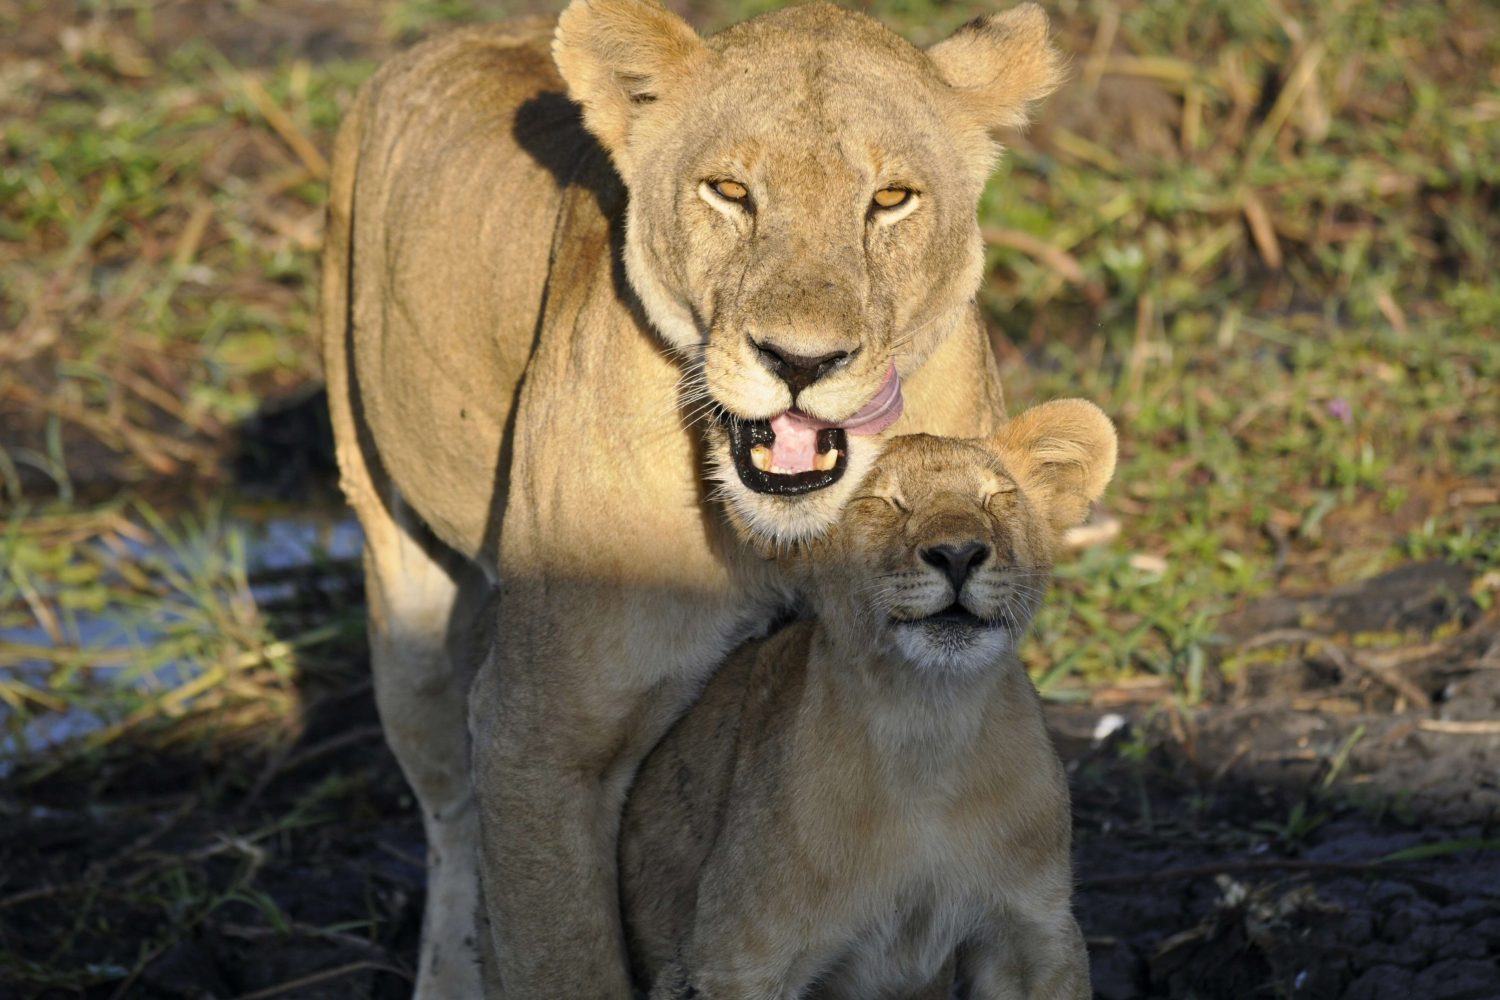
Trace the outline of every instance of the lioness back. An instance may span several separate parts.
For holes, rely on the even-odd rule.
[[[331,322],[326,361],[331,369],[351,365],[352,394],[385,473],[445,544],[472,558],[493,538],[497,468],[514,395],[533,349],[549,282],[549,265],[560,216],[569,216],[565,286],[594,270],[610,276],[609,214],[623,210],[623,189],[598,144],[582,127],[577,106],[569,101],[549,51],[555,20],[546,18],[461,30],[418,46],[390,61],[368,82],[344,128],[358,151],[351,205],[333,204],[332,212],[352,214],[348,269],[357,278],[348,292],[350,343],[334,343],[341,331]]]

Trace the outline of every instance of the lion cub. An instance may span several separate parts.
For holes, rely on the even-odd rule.
[[[736,652],[643,766],[627,804],[621,841],[623,906],[637,976],[653,985],[652,999],[948,997],[955,966],[973,999],[1089,997],[1087,954],[1071,910],[1070,815],[1064,772],[1045,732],[1038,699],[1015,651],[1045,591],[1058,536],[1079,521],[1113,474],[1117,442],[1111,422],[1092,403],[1065,399],[1029,409],[987,442],[912,436],[892,440],[830,534],[789,559],[816,615]]]

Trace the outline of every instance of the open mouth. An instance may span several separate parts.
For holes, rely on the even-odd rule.
[[[904,406],[900,377],[895,364],[891,363],[877,392],[858,412],[841,421],[827,421],[793,408],[767,420],[727,420],[730,448],[738,475],[747,488],[758,493],[782,496],[795,496],[826,488],[841,479],[848,465],[848,436],[873,436],[886,430],[901,416]]]
[[[752,491],[768,495],[795,496],[826,488],[839,480],[847,469],[848,445],[846,431],[836,426],[798,433],[783,426],[773,426],[773,421],[729,420],[727,429],[730,449],[736,470],[743,484]]]

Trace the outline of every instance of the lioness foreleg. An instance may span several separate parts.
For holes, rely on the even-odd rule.
[[[685,600],[675,616],[663,615],[660,601],[648,612],[630,598],[601,585],[520,582],[502,596],[493,648],[477,679],[472,698],[473,766],[480,811],[482,884],[499,983],[486,983],[488,996],[514,1000],[557,998],[629,1000],[631,992],[621,924],[617,869],[617,837],[625,793],[642,758],[678,716],[696,688],[696,675],[685,668],[631,662],[629,651],[645,647],[643,632],[659,637],[672,631],[691,648],[678,622],[704,617]],[[704,655],[702,671],[715,662]]]
[[[467,1000],[479,994],[479,937],[475,924],[478,902],[478,829],[469,770],[467,695],[476,661],[471,624],[490,589],[482,573],[444,549],[407,515],[396,497],[393,517],[384,505],[362,506],[374,689],[385,736],[417,798],[426,835],[428,882],[415,996],[420,1000]]]

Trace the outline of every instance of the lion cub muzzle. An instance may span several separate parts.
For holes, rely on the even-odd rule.
[[[823,560],[808,563],[813,592],[822,594],[826,620],[844,619],[871,624],[878,641],[907,666],[929,671],[968,673],[985,670],[1013,652],[1036,613],[1048,585],[1059,532],[1080,521],[1113,472],[1116,442],[1113,427],[1097,408],[1081,400],[1060,400],[1026,410],[989,441],[964,441],[913,435],[892,440],[827,541]]]
[[[1033,586],[1032,581],[1047,570],[1042,566],[1021,567],[1015,560],[1016,545],[1002,525],[984,512],[981,487],[976,482],[966,491],[946,491],[927,497],[923,504],[946,507],[954,512],[909,531],[912,539],[901,570],[877,581],[874,587],[897,595],[888,616],[897,647],[909,662],[926,669],[979,669],[1015,648],[1035,612],[1040,585]]]

